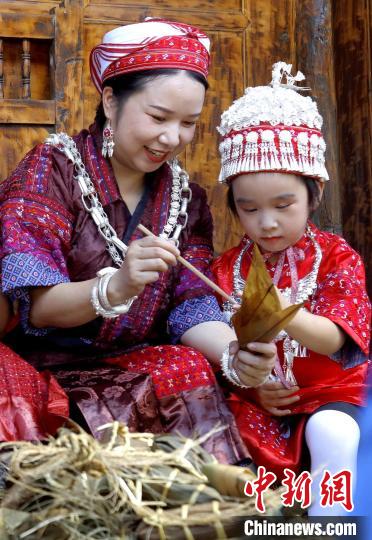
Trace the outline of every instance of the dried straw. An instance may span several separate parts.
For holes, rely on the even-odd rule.
[[[256,513],[253,499],[245,497],[226,497],[210,484],[202,471],[204,465],[210,470],[217,462],[199,446],[201,439],[193,440],[169,435],[157,436],[145,433],[132,433],[123,425],[114,423],[106,427],[104,442],[99,442],[78,427],[62,428],[56,438],[51,438],[45,443],[22,442],[1,444],[3,464],[8,468],[7,487],[4,491],[0,511],[0,536],[1,540],[26,539],[98,539],[112,540],[139,538],[194,538],[193,530],[209,530],[209,538],[227,538],[226,533],[230,521],[237,516],[244,516]],[[268,515],[277,514],[280,506],[280,493],[271,492],[264,496]]]

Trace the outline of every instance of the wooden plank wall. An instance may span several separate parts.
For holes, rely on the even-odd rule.
[[[118,25],[142,20],[146,16],[166,17],[198,25],[212,37],[212,65],[207,102],[195,140],[182,157],[191,177],[201,183],[207,190],[216,225],[215,244],[217,253],[237,242],[241,233],[238,225],[225,209],[225,188],[216,184],[219,169],[217,148],[218,142],[216,131],[220,113],[250,85],[267,84],[271,79],[271,64],[281,59],[293,64],[293,71],[299,69],[304,72],[324,118],[324,130],[327,143],[327,166],[332,180],[327,186],[324,203],[315,220],[323,227],[345,235],[348,240],[365,258],[370,276],[372,267],[368,258],[371,251],[371,99],[370,32],[371,0],[186,0],[182,4],[177,0],[66,0],[60,4],[59,0],[7,0],[0,3],[0,36],[3,26],[1,14],[23,16],[24,26],[30,25],[29,16],[45,16],[45,25],[52,24],[54,29],[53,62],[49,67],[43,42],[31,41],[31,95],[40,100],[54,99],[55,120],[53,125],[43,117],[36,121],[28,101],[29,125],[8,124],[0,97],[0,143],[4,158],[0,166],[0,178],[6,176],[28,148],[55,129],[64,129],[72,133],[89,124],[93,118],[98,96],[89,78],[88,61],[89,52],[105,32]],[[21,90],[16,80],[19,75],[14,70],[15,60],[22,52],[8,45],[4,52],[5,98],[19,99]],[[27,103],[18,103],[22,110]],[[17,114],[14,106],[11,114]]]
[[[334,52],[335,82],[337,97],[337,116],[339,136],[341,203],[343,230],[344,235],[354,248],[361,253],[366,263],[370,297],[372,298],[372,142],[372,96],[371,45],[372,5],[371,0],[334,0]]]

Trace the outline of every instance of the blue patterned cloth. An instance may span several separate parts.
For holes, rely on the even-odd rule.
[[[42,336],[46,335],[50,330],[45,328],[40,329],[32,326],[29,321],[30,303],[29,287],[50,286],[69,281],[66,276],[31,254],[25,253],[7,255],[2,262],[2,289],[5,294],[11,292],[9,295],[12,302],[17,302],[19,307],[20,319],[22,326],[27,334]]]
[[[193,327],[204,322],[215,321],[227,322],[224,314],[221,310],[216,299],[213,295],[209,295],[186,300],[182,303],[172,310],[168,318],[168,332],[171,338],[171,342],[174,343],[178,342],[183,334],[188,330]]]

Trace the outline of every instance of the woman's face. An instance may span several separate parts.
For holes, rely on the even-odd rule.
[[[191,78],[184,70],[177,74],[166,76],[161,76],[150,81],[140,90],[129,97],[124,103],[120,111],[110,88],[105,89],[106,93],[111,95],[106,96],[109,106],[105,108],[106,117],[110,118],[114,133],[114,153],[112,159],[113,165],[118,164],[123,171],[145,174],[156,170],[166,161],[180,153],[193,138],[197,121],[201,113],[205,96],[205,87],[199,82]]]
[[[246,234],[266,252],[278,252],[296,243],[302,236],[305,230],[309,214],[308,193],[304,182],[294,174],[274,172],[242,174],[233,180],[232,187],[234,199],[238,215]]]

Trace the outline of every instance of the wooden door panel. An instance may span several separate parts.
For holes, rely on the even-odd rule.
[[[51,94],[50,75],[50,51],[54,36],[54,25],[52,16],[48,14],[30,14],[26,17],[19,13],[10,13],[2,12],[0,16],[0,37],[3,55],[0,108],[0,142],[2,155],[7,157],[0,162],[0,179],[4,179],[28,150],[35,144],[44,138],[48,132],[54,129],[56,118],[55,104]]]
[[[166,1],[158,0],[154,0],[150,2],[147,0],[137,0],[133,2],[128,2],[121,0],[113,0],[109,3],[101,0],[86,0],[84,10],[86,20],[94,18],[103,21],[114,20],[118,21],[118,17],[123,20],[128,19],[133,22],[142,22],[146,16],[167,18],[169,20],[182,21],[199,26],[203,28],[208,20],[210,25],[214,20],[214,28],[216,28],[221,24],[224,28],[226,19],[230,19],[234,15],[243,14],[241,0],[214,0],[210,1],[204,0],[187,0],[180,5],[179,0],[170,0]]]
[[[71,135],[80,131],[83,127],[83,103],[84,95],[82,85],[83,61],[83,0],[65,0],[65,5],[54,9],[55,23],[54,53],[52,57],[54,78],[51,79],[56,110],[56,121],[55,130],[67,132]]]
[[[51,9],[57,7],[61,4],[61,0],[1,0],[0,5],[2,13],[11,13],[18,14],[22,13],[24,17],[25,23],[29,16],[36,15],[34,14],[48,15]]]
[[[15,12],[13,3],[7,3],[1,6],[0,19],[0,51],[3,55],[0,59],[0,135],[2,153],[6,157],[0,163],[0,180],[4,179],[14,168],[25,153],[33,146],[43,140],[48,133],[58,130],[74,132],[82,127],[82,109],[81,78],[82,60],[80,51],[82,32],[82,3],[78,0],[50,11],[43,10],[33,12],[24,5],[24,11]],[[45,7],[49,8],[51,3],[45,3]]]
[[[181,13],[187,10],[193,10],[210,12],[215,11],[224,12],[222,11],[240,10],[242,4],[241,0],[185,0],[181,6],[179,1],[171,0],[153,0],[150,2],[147,0],[137,0],[130,6],[144,6],[152,10],[158,8],[166,9],[168,14],[169,19],[171,11],[174,12]],[[123,2],[123,0],[109,0],[111,2],[99,0],[89,0],[89,6],[104,6],[106,9],[106,14],[108,8],[114,5],[122,6],[124,4],[129,2]],[[179,20],[178,16],[175,20]]]
[[[5,12],[0,14],[1,36],[4,38],[8,37],[12,38],[15,36],[18,38],[49,39],[54,39],[54,28],[52,16],[45,14],[31,14],[23,15],[19,11],[16,13],[9,13]]]
[[[54,131],[54,125],[49,126],[49,128],[30,124],[24,125],[14,123],[7,125],[6,130],[0,125],[0,141],[1,155],[6,156],[6,160],[0,160],[0,176],[1,180],[5,179],[8,175],[23,157],[28,150],[38,143],[44,140],[48,135]],[[7,164],[12,163],[12,168],[9,170]]]
[[[215,225],[214,236],[215,249],[219,252],[228,244],[234,244],[240,239],[241,231],[237,221],[231,220],[226,204],[226,194],[227,188],[218,184],[220,165],[218,146],[219,137],[216,128],[220,122],[221,112],[229,106],[232,100],[242,94],[245,86],[244,79],[245,68],[243,64],[243,56],[245,37],[245,29],[243,28],[238,31],[209,31],[213,43],[211,71],[209,79],[210,87],[207,94],[206,102],[201,121],[196,137],[186,152],[185,164],[192,178],[203,185],[207,192]],[[221,64],[221,58],[225,58],[225,62]]]
[[[117,23],[109,23],[97,24],[96,22],[86,21],[84,24],[84,53],[83,76],[83,82],[82,87],[84,91],[83,112],[83,123],[86,128],[94,121],[96,107],[100,101],[100,97],[97,90],[92,82],[90,75],[89,62],[89,57],[91,49],[101,41],[104,34],[117,26]]]

